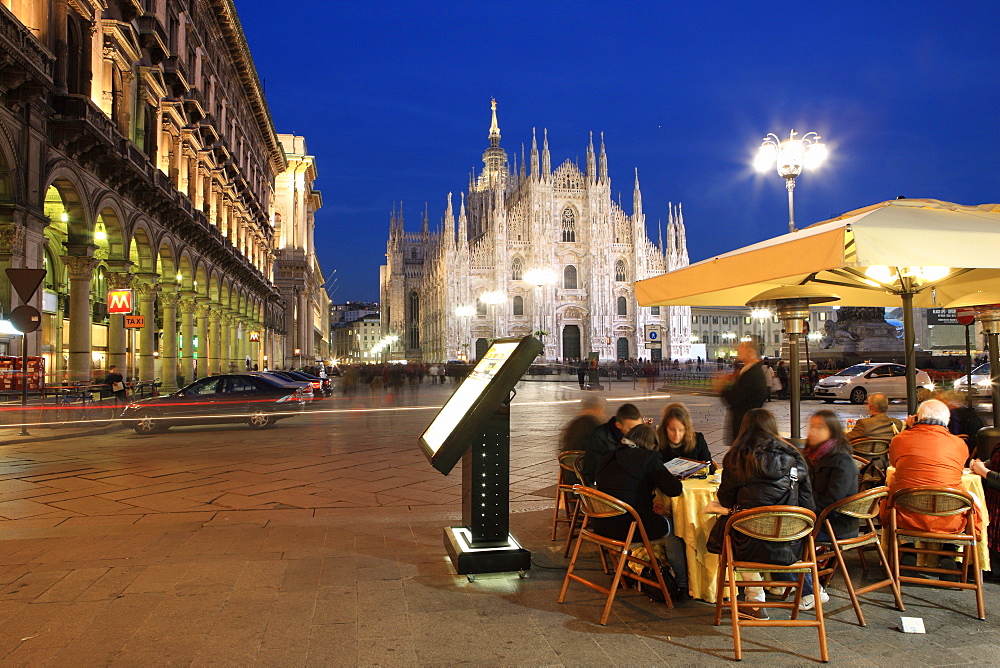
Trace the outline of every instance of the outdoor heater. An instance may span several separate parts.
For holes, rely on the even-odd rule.
[[[809,307],[814,304],[837,301],[839,297],[806,286],[783,286],[765,291],[747,302],[747,306],[753,308],[772,308],[782,324],[789,341],[790,387],[790,407],[791,417],[790,438],[795,441],[800,438],[800,408],[801,400],[799,338],[804,332],[804,326],[810,315]]]
[[[948,303],[947,308],[969,308],[974,311],[987,336],[988,357],[990,369],[993,427],[980,429],[979,435],[979,458],[989,460],[993,444],[1000,443],[1000,292],[977,292]],[[973,389],[970,384],[967,390],[971,393]]]

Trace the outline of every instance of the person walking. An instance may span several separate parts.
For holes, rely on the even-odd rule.
[[[750,410],[762,407],[767,399],[766,379],[756,347],[750,342],[742,342],[737,349],[737,359],[743,365],[729,380],[721,376],[719,383],[721,397],[728,407],[728,414],[726,440],[731,445],[738,436],[744,417]]]

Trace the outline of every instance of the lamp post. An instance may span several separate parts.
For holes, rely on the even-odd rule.
[[[460,343],[460,349],[463,345],[467,345],[465,354],[466,358],[464,361],[468,363],[468,348],[472,344],[464,344],[462,340],[468,329],[468,319],[475,315],[476,311],[475,307],[471,306],[458,306],[455,310],[455,314],[460,320],[460,327],[462,328],[462,332],[459,337]]]
[[[763,358],[766,344],[765,337],[765,332],[764,321],[772,317],[770,310],[765,308],[754,308],[751,313],[752,320],[756,320],[760,326],[759,353]]]
[[[496,311],[496,307],[506,301],[506,295],[502,291],[496,290],[483,292],[480,297],[480,301],[486,304],[490,305],[492,312],[493,330],[493,339],[499,338],[498,333],[498,328]]]
[[[789,232],[795,232],[793,191],[796,177],[800,175],[804,167],[811,169],[818,167],[827,157],[828,151],[825,145],[819,141],[822,137],[814,132],[807,133],[800,138],[796,138],[797,133],[792,129],[787,140],[782,141],[775,134],[770,133],[765,137],[754,161],[755,168],[762,173],[775,166],[778,174],[785,179],[788,196],[789,224]]]
[[[526,271],[523,277],[524,281],[535,286],[535,310],[538,315],[538,330],[535,332],[540,340],[543,335],[544,327],[542,311],[543,307],[544,290],[545,286],[555,283],[557,279],[556,274],[550,269],[538,269],[534,268]],[[545,353],[544,346],[541,354],[544,358]]]

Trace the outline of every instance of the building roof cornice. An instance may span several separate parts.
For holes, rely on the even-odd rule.
[[[253,113],[266,146],[274,173],[279,174],[285,170],[287,162],[283,148],[279,141],[259,77],[256,70],[233,0],[209,0],[242,86],[253,109]]]

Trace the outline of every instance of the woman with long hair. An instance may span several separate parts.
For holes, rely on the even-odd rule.
[[[724,459],[721,483],[717,495],[719,504],[731,512],[772,505],[790,505],[816,510],[806,464],[797,450],[778,435],[776,422],[772,412],[758,407],[747,412],[738,435]],[[771,542],[752,538],[738,532],[732,532],[730,536],[734,558],[743,561],[789,565],[802,558],[802,541],[786,542]],[[746,590],[746,600],[764,603],[764,589],[753,587]],[[751,612],[760,619],[767,619],[766,611],[761,606]],[[721,516],[716,521],[725,522],[727,517]]]
[[[657,430],[657,435],[660,445],[659,452],[664,463],[679,457],[700,461],[706,461],[711,462],[712,458],[708,448],[707,442],[703,434],[695,431],[690,413],[682,403],[670,403],[664,409]],[[713,473],[715,469],[714,462],[710,467]]]

